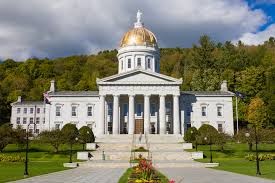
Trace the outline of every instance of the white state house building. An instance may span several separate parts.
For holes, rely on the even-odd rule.
[[[18,97],[18,101],[12,103],[11,122],[14,127],[19,125],[26,129],[28,125],[31,132],[38,133],[44,130],[60,129],[67,123],[74,123],[79,129],[83,126],[90,126],[97,137],[106,134],[138,134],[142,133],[153,134],[183,134],[191,126],[198,128],[203,124],[210,124],[218,130],[232,135],[234,133],[233,120],[233,113],[232,98],[234,94],[228,90],[226,81],[221,82],[221,87],[219,91],[181,91],[180,88],[183,80],[160,74],[160,54],[156,37],[152,32],[145,28],[141,20],[141,12],[137,13],[137,21],[132,29],[125,33],[121,41],[117,56],[119,64],[118,69],[118,74],[101,79],[97,79],[98,91],[60,91],[55,86],[55,81],[51,80],[51,85],[47,95],[48,104],[42,101],[25,101]]]

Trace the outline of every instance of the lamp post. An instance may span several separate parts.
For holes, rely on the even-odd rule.
[[[212,149],[211,136],[209,136],[209,142],[210,154],[210,163],[213,163],[212,153]],[[206,137],[204,139],[206,142],[208,138]]]
[[[29,130],[30,122],[27,126],[26,133],[26,149],[25,154],[26,152],[25,157],[25,164],[24,177],[28,177],[29,173],[28,172],[28,158],[29,144]]]
[[[256,150],[256,175],[261,175],[259,162],[258,149],[258,138],[257,129],[255,125],[255,142],[256,148],[255,146]]]
[[[71,143],[70,146],[70,162],[68,163],[72,163],[72,149],[73,143]],[[78,141],[78,138],[76,136],[75,141]]]

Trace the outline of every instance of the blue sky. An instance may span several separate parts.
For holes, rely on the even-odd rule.
[[[159,47],[190,47],[194,44],[197,44],[201,35],[207,34],[216,42],[232,41],[234,43],[240,40],[245,44],[250,45],[256,45],[261,44],[272,36],[275,37],[275,0],[171,0],[167,1],[163,0],[140,0],[136,1],[122,0],[28,0],[21,1],[14,0],[0,0],[0,60],[4,60],[10,58],[21,61],[31,57],[48,58],[62,57],[77,54],[92,54],[105,49],[117,49],[120,41],[124,33],[131,28],[136,20],[136,13],[139,8],[143,13],[142,20],[147,28],[151,30],[157,37]]]
[[[259,31],[263,31],[264,30],[270,25],[274,23],[275,23],[275,0],[247,0],[247,2],[249,5],[251,9],[260,9],[264,11],[264,13],[268,16],[268,20],[267,20],[266,24],[262,25],[259,29]]]

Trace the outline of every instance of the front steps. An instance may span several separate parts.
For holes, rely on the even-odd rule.
[[[150,134],[148,137],[148,143],[149,149],[152,154],[152,160],[191,160],[191,153],[183,151],[182,144],[182,137],[179,135],[173,135],[167,134],[169,135]],[[123,134],[125,135],[105,135],[100,137],[96,139],[96,143],[97,143],[99,147],[96,152],[93,152],[93,160],[102,160],[103,154],[103,150],[104,152],[105,160],[130,160],[133,137],[133,135]],[[138,144],[138,146],[142,146],[146,149],[146,140],[143,134],[141,140],[138,133],[135,137],[136,144]],[[138,154],[138,152],[135,153]]]
[[[98,160],[93,160],[91,161],[83,162],[79,162],[79,166],[83,167],[104,168],[128,168],[136,164],[130,164],[129,161],[121,160],[104,160],[106,161]],[[204,163],[202,163],[191,160],[183,160],[181,161],[153,161],[153,164],[155,168],[180,168],[189,167],[196,168],[209,167]]]

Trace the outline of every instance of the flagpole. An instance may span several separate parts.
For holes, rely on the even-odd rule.
[[[239,131],[239,127],[238,116],[238,98],[236,94],[236,106],[235,104],[236,108],[236,113],[237,127],[237,135]]]

